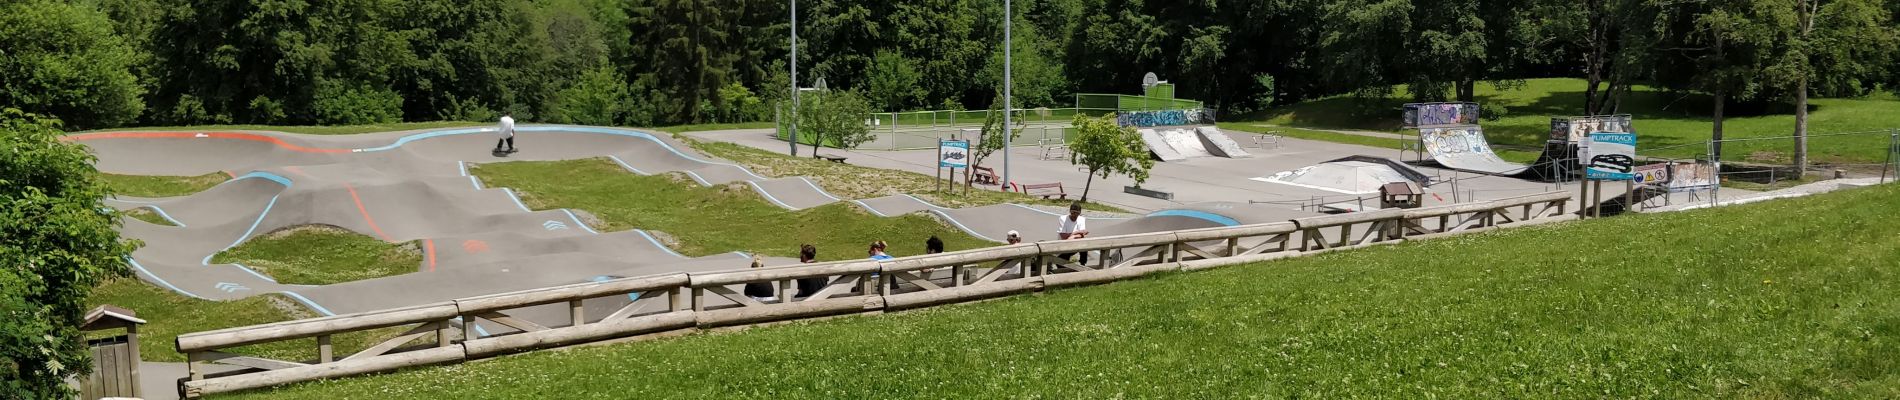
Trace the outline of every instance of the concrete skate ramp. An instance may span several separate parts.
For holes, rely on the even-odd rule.
[[[1252,178],[1254,180],[1355,195],[1377,194],[1385,183],[1414,181],[1407,176],[1387,165],[1362,161],[1333,161],[1281,172],[1269,176]]]
[[[1230,158],[1247,158],[1252,156],[1243,150],[1232,138],[1216,127],[1197,127],[1196,131],[1206,149],[1213,155]]]
[[[1151,152],[1157,158],[1163,161],[1178,161],[1186,158],[1170,144],[1166,138],[1152,129],[1140,129],[1138,133]]]
[[[1208,157],[1213,155],[1204,146],[1199,136],[1192,131],[1184,129],[1167,129],[1158,132],[1168,145],[1185,158]]]
[[[526,126],[519,129],[520,152],[501,159],[490,154],[496,138],[489,127],[342,136],[315,136],[262,132],[155,132],[78,134],[63,139],[84,144],[101,156],[100,169],[116,174],[189,175],[225,171],[235,178],[197,194],[172,198],[117,198],[106,201],[112,208],[147,208],[178,226],[163,226],[127,219],[123,234],[148,243],[132,255],[133,268],[144,281],[190,296],[219,301],[279,292],[325,315],[399,307],[463,297],[580,282],[600,276],[634,276],[668,272],[726,270],[747,266],[749,255],[733,253],[688,258],[671,250],[655,233],[637,230],[600,233],[580,210],[532,210],[509,188],[488,187],[467,172],[471,162],[605,158],[636,174],[680,174],[701,185],[741,184],[759,193],[762,200],[792,210],[841,201],[805,177],[766,178],[737,165],[707,157],[665,135],[625,129],[564,126]],[[417,242],[425,255],[413,274],[320,286],[282,284],[243,265],[210,263],[214,254],[264,234],[316,225],[346,230],[390,242]],[[937,206],[914,196],[901,195],[851,201],[877,215],[929,214],[980,238],[1001,242],[1006,231],[1019,230],[1029,241],[1052,240],[1063,207],[1006,204],[960,209]],[[1286,214],[1263,218],[1208,205],[1135,217],[1091,215],[1091,229],[1099,236],[1284,219]],[[546,323],[565,323],[557,311]],[[789,264],[793,260],[773,258],[768,263]]]
[[[1464,171],[1496,175],[1514,175],[1526,172],[1530,166],[1505,161],[1499,158],[1488,143],[1481,128],[1476,126],[1463,127],[1423,128],[1419,130],[1422,148],[1438,163],[1448,168]]]

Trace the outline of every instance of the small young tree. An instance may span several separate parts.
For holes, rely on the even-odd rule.
[[[854,148],[875,138],[865,122],[871,112],[868,104],[861,95],[850,91],[825,91],[804,96],[802,107],[799,117],[801,121],[799,128],[801,134],[809,133],[814,147],[813,156],[818,157],[817,148],[822,148],[827,142],[842,149]]]
[[[1000,108],[1001,102],[999,97],[998,101],[993,102],[987,116],[980,135],[970,149],[970,163],[971,167],[982,166],[983,161],[996,152],[1006,148],[1008,144],[1019,138],[1022,129],[1020,124],[1012,129],[1005,130],[1003,127]],[[966,170],[966,187],[969,181],[969,172]]]
[[[0,377],[0,399],[70,399],[76,395],[63,380],[89,372],[88,352],[80,332],[85,302],[91,290],[105,279],[129,274],[126,259],[138,243],[122,239],[114,228],[119,222],[119,214],[101,204],[108,191],[92,164],[94,159],[81,145],[59,142],[57,123],[10,108],[0,110],[0,321]]]
[[[1075,115],[1073,123],[1078,135],[1068,143],[1075,156],[1071,158],[1072,164],[1087,166],[1089,174],[1080,202],[1087,202],[1093,179],[1098,175],[1105,179],[1118,174],[1133,178],[1138,185],[1146,180],[1154,163],[1135,129],[1118,126],[1115,114],[1111,113],[1100,118],[1093,118],[1080,114]]]

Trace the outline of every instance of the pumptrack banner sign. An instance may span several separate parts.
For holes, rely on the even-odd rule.
[[[940,152],[940,167],[959,168],[968,168],[968,162],[969,142],[962,140],[945,140],[940,142],[939,150]]]
[[[1600,132],[1590,134],[1580,149],[1588,149],[1581,156],[1586,162],[1586,178],[1593,180],[1623,181],[1636,179],[1635,163],[1636,135],[1632,133],[1616,133]]]

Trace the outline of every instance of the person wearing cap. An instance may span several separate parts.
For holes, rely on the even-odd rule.
[[[1070,205],[1068,214],[1059,217],[1059,226],[1056,232],[1059,239],[1064,240],[1081,239],[1087,236],[1087,218],[1082,215],[1083,208],[1080,202],[1075,202]],[[1088,252],[1080,252],[1079,263],[1086,265],[1088,261]],[[1060,254],[1058,257],[1066,260],[1076,253]]]
[[[1006,240],[1007,244],[1020,244],[1022,240],[1018,231],[1011,230],[1006,233]]]

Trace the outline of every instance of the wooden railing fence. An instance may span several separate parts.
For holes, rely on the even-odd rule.
[[[188,355],[190,374],[178,383],[181,396],[190,397],[425,365],[454,363],[506,354],[649,334],[917,308],[987,299],[1062,287],[1112,282],[1165,271],[1194,270],[1527,224],[1575,219],[1567,211],[1568,193],[1556,192],[1490,201],[1420,209],[1398,209],[1311,217],[1272,223],[1021,244],[878,261],[864,260],[702,273],[674,273],[543,288],[392,309],[179,335],[176,349]],[[281,360],[233,353],[235,347],[315,338],[317,356],[312,360]],[[407,326],[403,333],[338,359],[333,352],[332,336]],[[769,284],[774,296],[754,299],[745,295],[746,284]],[[206,373],[206,362],[239,367],[222,373]],[[499,332],[481,333],[476,328],[482,320]],[[1088,264],[1078,263],[1077,253],[1092,253]],[[566,321],[551,326],[530,321]]]

